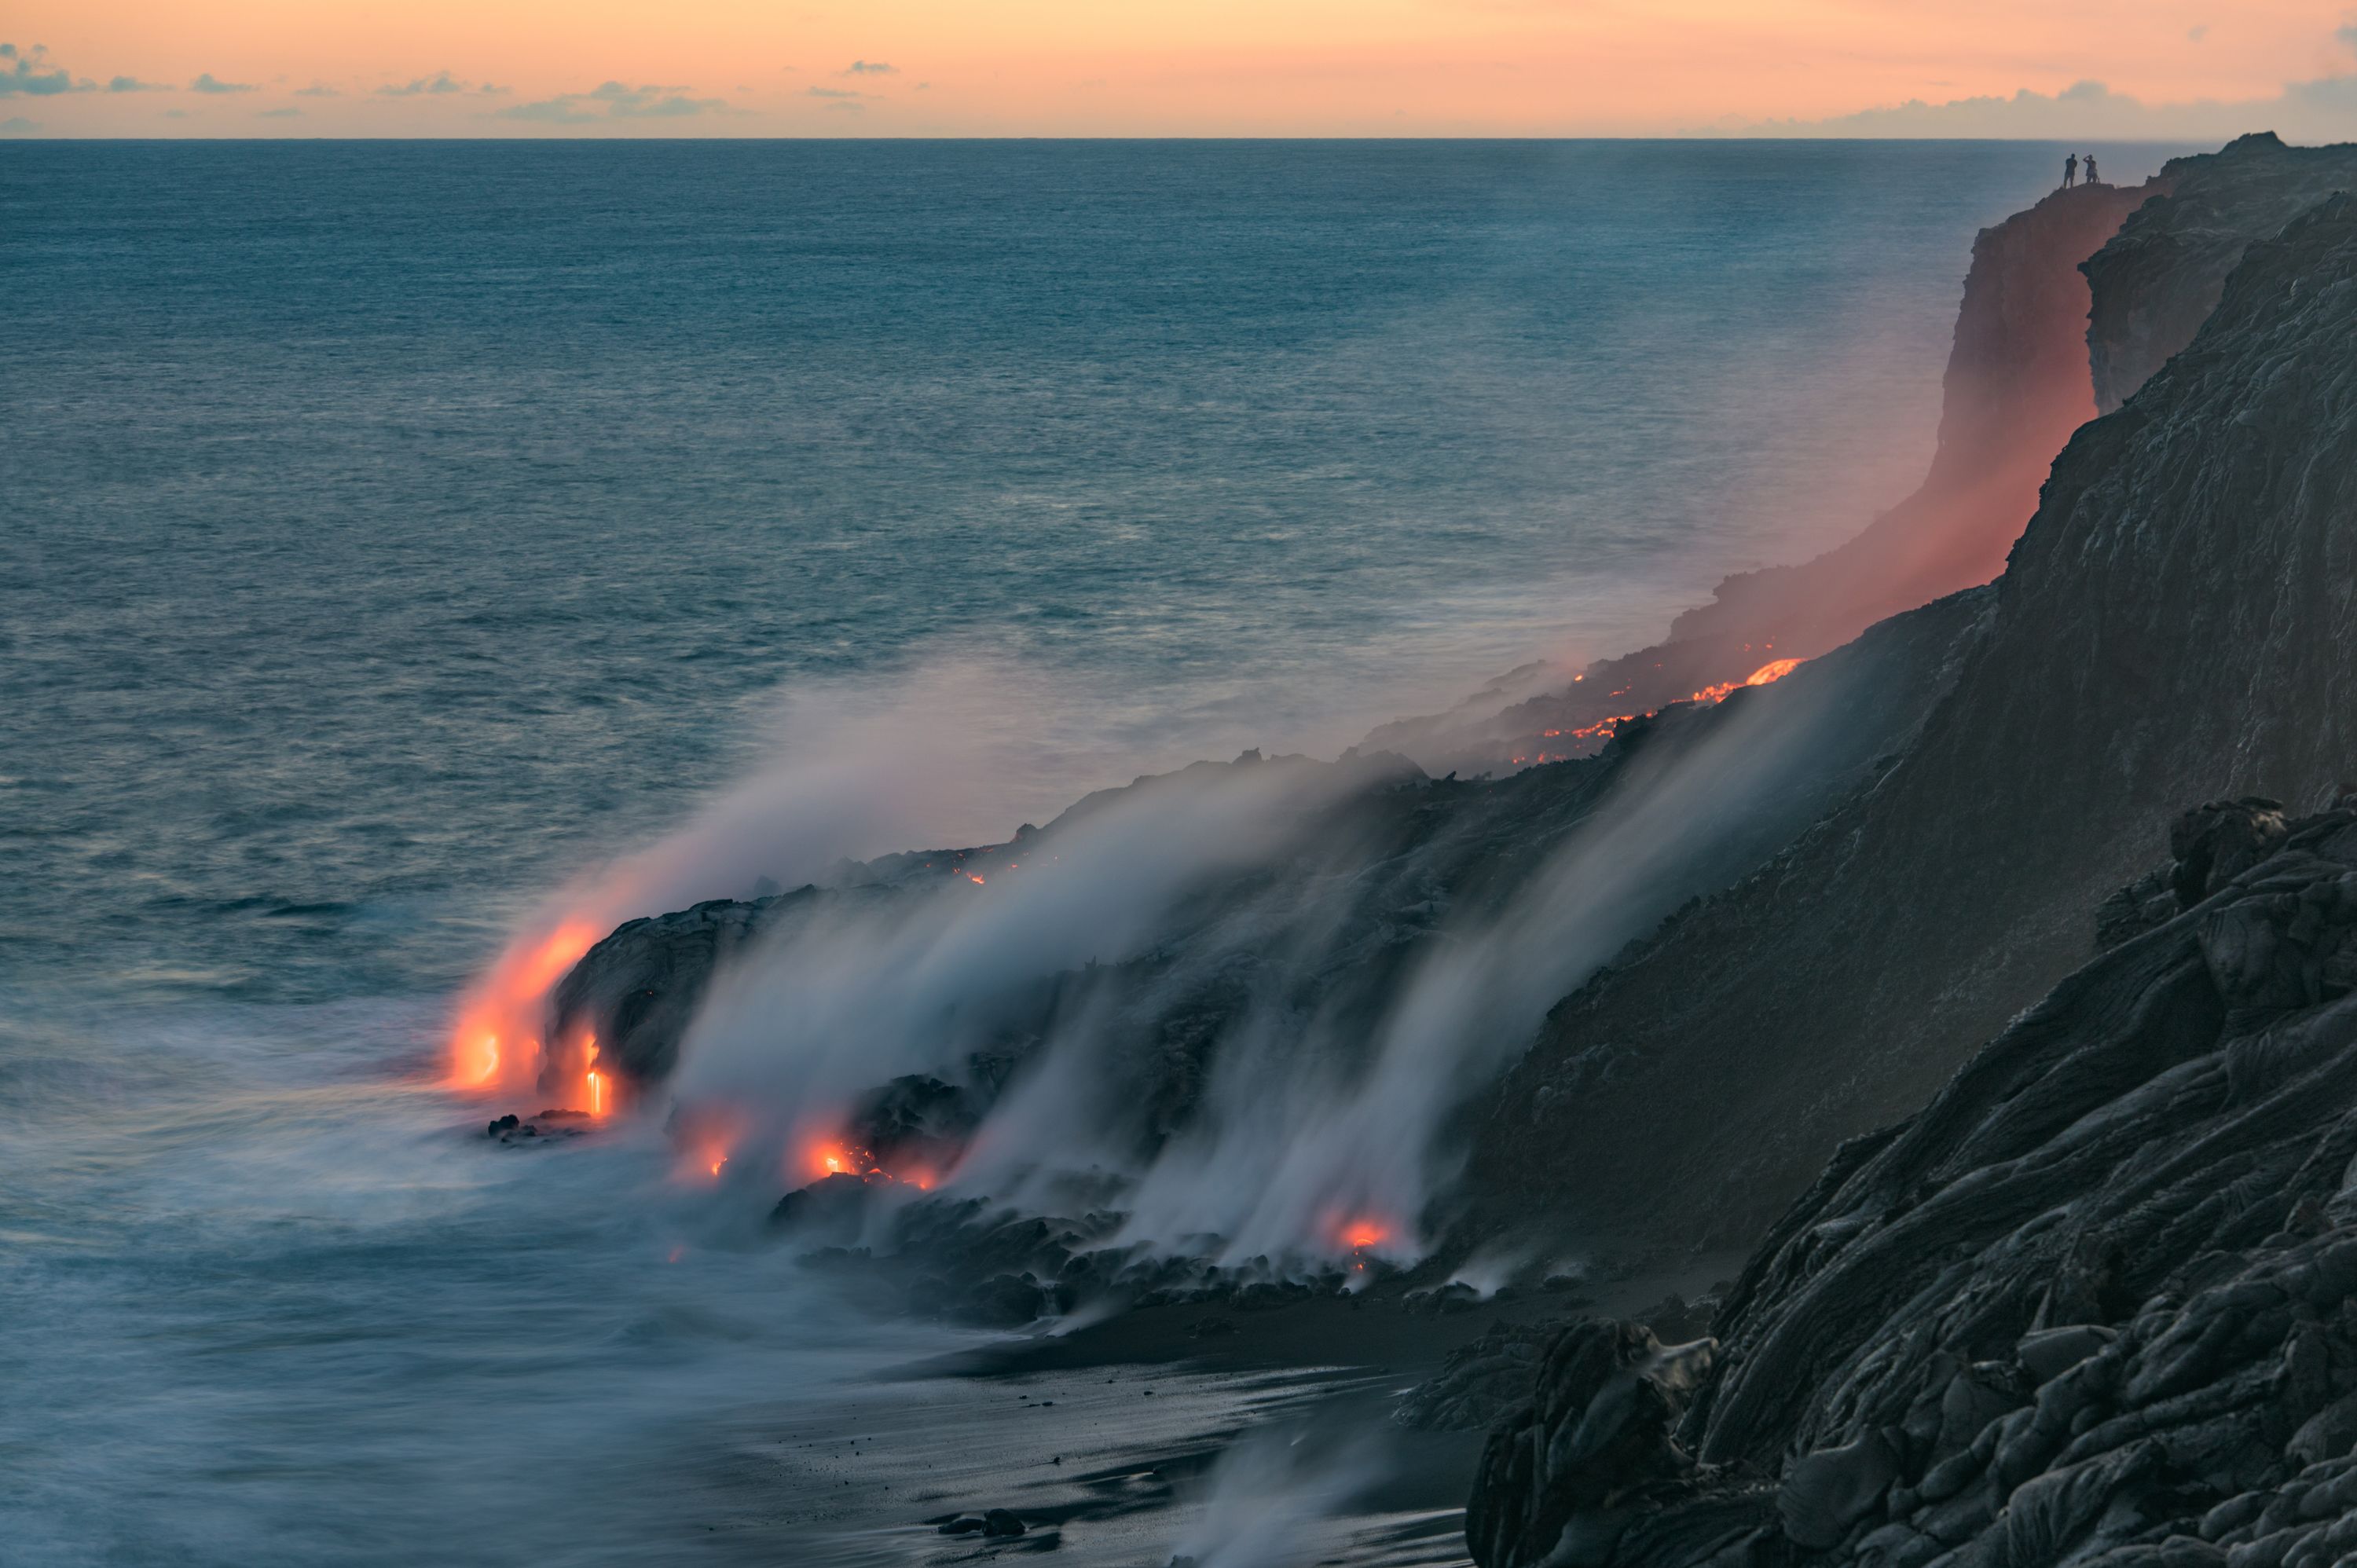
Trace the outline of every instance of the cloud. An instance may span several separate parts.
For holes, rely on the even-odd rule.
[[[1985,95],[1930,103],[1921,99],[1816,121],[1723,122],[1692,134],[1758,136],[1920,137],[2014,139],[2222,142],[2250,131],[2271,128],[2293,142],[2325,142],[2357,136],[2357,75],[2341,75],[2287,84],[2274,97],[2231,102],[2209,100],[2175,103],[2149,103],[2095,81],[2081,81],[2051,95],[2023,89],[2009,96]]]
[[[295,95],[299,97],[320,98],[333,98],[341,96],[339,90],[322,84],[316,83],[311,86],[296,91]]]
[[[104,89],[111,93],[121,93],[171,91],[168,85],[144,81],[126,75],[117,75],[110,80]]]
[[[495,111],[496,117],[519,122],[540,124],[573,124],[590,123],[597,119],[596,115],[579,111],[576,106],[579,101],[578,95],[567,95],[550,100],[515,104]]]
[[[496,117],[521,122],[554,124],[581,124],[613,119],[662,119],[688,117],[726,109],[723,100],[692,98],[688,88],[650,85],[631,86],[619,81],[608,81],[587,91],[562,94],[548,100],[513,105],[495,112]]]
[[[864,113],[866,105],[856,102],[834,101],[822,104],[823,111],[830,111]]]
[[[0,96],[48,96],[91,89],[93,83],[76,83],[67,70],[51,64],[44,46],[35,45],[28,50],[21,50],[14,43],[0,43]]]
[[[2357,49],[2357,21],[2343,25],[2335,30],[2334,37],[2341,44],[2352,49]]]
[[[302,110],[293,107],[279,107],[258,112],[256,117],[262,118],[283,119],[300,117]]]
[[[183,120],[192,117],[189,111],[176,108],[162,112],[162,117],[176,120]]]
[[[882,75],[898,74],[898,68],[888,63],[856,60],[840,74],[846,76]]]
[[[805,90],[806,95],[829,100],[860,100],[874,96],[851,90],[836,89],[813,86]]]
[[[468,85],[453,78],[449,71],[443,70],[429,77],[416,79],[405,84],[389,84],[378,87],[375,91],[376,95],[391,97],[408,97],[462,93],[468,91]]]
[[[0,134],[22,134],[38,131],[40,127],[39,123],[22,116],[14,116],[0,122]]]
[[[209,71],[200,74],[189,83],[189,91],[206,94],[228,94],[247,92],[257,90],[253,84],[228,82],[218,80]]]
[[[608,81],[591,92],[590,98],[608,103],[609,113],[616,117],[671,117],[690,116],[726,107],[722,101],[716,99],[696,100],[686,97],[687,88],[644,86],[630,88],[619,81]]]

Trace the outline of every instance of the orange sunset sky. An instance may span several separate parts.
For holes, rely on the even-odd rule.
[[[0,14],[0,122],[12,134],[50,135],[1406,135],[1904,134],[2201,139],[2266,125],[2304,142],[2357,136],[2357,10],[2285,0],[1786,0],[1780,4],[1673,0],[868,0],[856,4],[703,0],[17,0]]]

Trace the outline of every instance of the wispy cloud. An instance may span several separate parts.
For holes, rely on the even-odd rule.
[[[2295,143],[2334,141],[2357,136],[2357,75],[2337,75],[2286,84],[2274,97],[2229,102],[2148,102],[2093,81],[2083,81],[2051,95],[2024,89],[2009,96],[1986,95],[1930,103],[1920,99],[1818,121],[1727,121],[1690,133],[1702,134],[2091,140],[2221,142],[2246,132],[2271,128]]]
[[[278,107],[258,112],[256,117],[273,119],[289,119],[302,116],[302,110],[293,107]]]
[[[123,93],[172,91],[168,85],[144,81],[126,75],[118,75],[109,80],[104,91],[111,93]]]
[[[5,120],[0,120],[0,134],[23,134],[37,132],[40,127],[39,123],[22,116],[12,116]]]
[[[45,46],[36,45],[25,51],[13,43],[0,43],[0,96],[48,96],[91,89],[91,82],[76,83],[69,71],[49,60]]]
[[[378,96],[408,97],[434,94],[461,93],[466,91],[465,85],[456,81],[445,70],[431,77],[416,79],[405,84],[388,84],[378,87],[375,91]]]
[[[866,99],[872,95],[851,90],[813,86],[805,90],[806,95],[827,100],[847,101]]]
[[[560,124],[576,124],[591,123],[600,117],[580,108],[581,95],[564,95],[554,99],[515,104],[495,111],[496,117],[523,123]]]
[[[551,99],[512,105],[495,112],[496,117],[524,123],[578,125],[609,120],[682,118],[726,110],[726,102],[716,98],[701,99],[689,96],[691,88],[651,85],[631,86],[619,81],[609,81],[586,92],[560,94]]]
[[[216,78],[210,72],[202,72],[189,83],[189,90],[196,92],[213,95],[241,93],[257,91],[253,84],[223,81]]]
[[[315,83],[313,85],[303,89],[296,90],[295,96],[312,98],[335,98],[342,95],[338,89],[322,84]]]
[[[898,68],[891,64],[884,62],[872,62],[864,60],[854,60],[841,74],[846,76],[861,76],[898,74]]]

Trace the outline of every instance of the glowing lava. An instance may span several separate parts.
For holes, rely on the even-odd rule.
[[[1740,687],[1766,685],[1782,678],[1805,661],[1800,658],[1777,659],[1754,670],[1745,680],[1717,682],[1692,692],[1684,701],[1704,705],[1717,704]],[[1575,740],[1610,741],[1620,726],[1641,717],[1652,717],[1659,709],[1610,716],[1571,730],[1552,729],[1542,732],[1542,739],[1566,736]],[[1516,767],[1532,760],[1542,764],[1549,760],[1549,753],[1542,750],[1534,759],[1520,755],[1510,759]],[[1556,754],[1558,760],[1569,755],[1568,751]],[[1618,697],[1625,689],[1609,693]]]
[[[928,1192],[935,1180],[931,1172],[920,1169],[905,1169],[897,1173],[883,1168],[871,1150],[844,1138],[813,1142],[799,1159],[789,1161],[788,1177],[817,1182],[835,1175],[851,1175],[869,1184],[897,1183]]]
[[[598,939],[599,929],[587,921],[567,918],[544,934],[513,943],[466,999],[448,1043],[448,1083],[458,1088],[516,1088],[529,1084],[541,1071],[547,993]]]

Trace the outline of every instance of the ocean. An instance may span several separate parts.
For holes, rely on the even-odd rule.
[[[644,1563],[718,1551],[746,1455],[872,1374],[971,1338],[836,1303],[671,1170],[655,1129],[523,1156],[486,1144],[472,1106],[440,1090],[437,1055],[457,993],[548,890],[670,830],[766,756],[825,745],[845,714],[904,714],[923,787],[837,854],[998,839],[1095,787],[1247,746],[1331,756],[1380,720],[1442,706],[1520,663],[1602,656],[1645,639],[1726,572],[1807,554],[1850,533],[1921,477],[1971,235],[2050,187],[2062,150],[2036,143],[13,143],[0,148],[0,1537],[25,1563]],[[805,1467],[784,1487],[876,1561],[921,1561],[884,1485]],[[2168,149],[2102,149],[2115,178],[2141,179]]]

